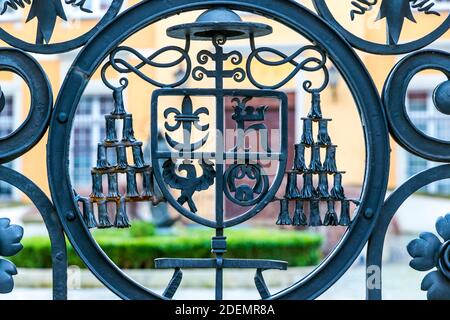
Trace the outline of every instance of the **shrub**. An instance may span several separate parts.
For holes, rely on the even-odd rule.
[[[183,233],[178,235],[152,236],[135,236],[137,235],[148,234],[143,225],[141,229],[135,232],[125,231],[119,232],[118,236],[114,236],[114,230],[95,232],[94,235],[98,243],[107,254],[119,267],[128,269],[147,268],[154,268],[154,260],[158,258],[211,258],[210,247],[212,233],[201,230],[192,234]],[[250,230],[246,229],[228,230],[228,251],[225,257],[248,259],[271,259],[288,261],[290,267],[316,265],[320,260],[322,239],[320,235],[296,231],[278,231],[267,229]],[[23,240],[24,249],[11,260],[19,267],[40,268],[51,268],[50,244],[47,237],[30,237]],[[70,264],[85,267],[70,245],[68,245],[68,259]]]

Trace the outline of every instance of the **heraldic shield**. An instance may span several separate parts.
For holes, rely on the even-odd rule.
[[[199,224],[216,229],[216,236],[212,240],[212,251],[219,259],[158,259],[155,264],[157,268],[174,268],[176,271],[166,293],[175,292],[181,281],[181,269],[190,268],[217,268],[217,281],[221,289],[222,268],[246,267],[258,270],[255,279],[256,286],[262,297],[270,295],[262,277],[262,271],[268,269],[287,269],[287,263],[278,261],[227,259],[222,258],[226,251],[226,239],[224,229],[241,224],[255,216],[274,200],[285,175],[287,163],[287,137],[288,123],[287,114],[288,101],[286,93],[269,90],[188,89],[187,89],[161,89],[155,91],[152,96],[151,117],[159,120],[151,122],[151,133],[153,137],[163,136],[167,146],[162,146],[157,139],[152,139],[151,151],[154,176],[165,198],[179,213]],[[279,121],[277,129],[272,132],[267,129],[266,117],[269,107],[264,105],[252,105],[253,99],[261,101],[270,100],[277,101],[278,110],[270,110],[277,113]],[[214,213],[212,214],[196,204],[193,198],[196,193],[209,192],[214,194]],[[247,211],[231,219],[227,219],[225,199],[246,208]],[[215,114],[216,129],[205,120]],[[225,111],[226,100],[231,102],[232,110],[228,115]],[[255,142],[259,147],[256,151],[246,142]],[[210,100],[215,107],[201,104]],[[233,123],[233,127],[228,128],[225,123]],[[178,105],[172,106],[173,101],[177,101]]]

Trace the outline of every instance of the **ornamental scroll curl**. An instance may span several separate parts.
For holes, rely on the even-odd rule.
[[[450,142],[430,137],[417,128],[409,118],[406,105],[406,96],[411,79],[420,72],[427,70],[435,70],[443,73],[448,79],[436,87],[433,96],[434,105],[441,113],[446,115],[450,114],[449,82],[450,78],[450,53],[436,50],[424,50],[413,53],[402,59],[392,70],[383,89],[383,101],[390,127],[391,134],[398,144],[411,153],[421,158],[432,161],[444,163],[450,163]],[[431,300],[450,299],[449,293],[450,283],[448,276],[448,216],[438,220],[436,227],[444,241],[443,245],[432,233],[425,233],[408,245],[408,253],[414,258],[410,265],[416,270],[427,271],[436,266],[438,270],[427,275],[423,281],[421,289],[428,292],[427,297]],[[448,164],[426,170],[412,177],[394,191],[385,202],[380,219],[369,241],[367,251],[367,269],[375,266],[379,267],[381,278],[382,257],[384,242],[389,224],[393,219],[401,204],[421,188],[435,182],[450,178],[450,168]],[[382,288],[367,289],[367,298],[373,300],[382,299]]]
[[[282,52],[276,49],[268,47],[263,47],[257,48],[256,46],[254,37],[250,38],[252,51],[248,58],[246,65],[246,72],[251,83],[256,87],[263,89],[273,89],[273,90],[281,88],[294,78],[300,71],[313,72],[323,71],[324,77],[321,85],[317,88],[313,88],[313,83],[309,80],[305,80],[303,83],[303,88],[307,93],[321,92],[328,86],[329,80],[329,71],[326,65],[327,63],[327,56],[323,49],[318,46],[312,45],[305,46],[297,50],[289,56]],[[291,64],[294,68],[287,77],[275,84],[269,85],[263,84],[257,80],[255,78],[252,73],[252,66],[255,60],[264,65],[272,67],[277,67],[287,64]],[[300,56],[304,55],[309,52],[316,53],[320,57],[308,57],[300,62],[294,60]],[[273,60],[262,58],[262,53],[269,53],[280,58],[280,60],[273,61]]]
[[[23,175],[9,168],[5,164],[18,158],[33,148],[42,138],[48,128],[53,103],[51,87],[43,70],[37,61],[29,55],[17,49],[0,48],[0,71],[10,72],[22,78],[30,90],[31,102],[28,115],[19,127],[8,135],[0,138],[0,180],[20,190],[32,201],[44,220],[50,239],[52,255],[53,277],[53,298],[57,300],[63,300],[67,298],[67,262],[66,245],[63,230],[52,203],[41,189]],[[22,227],[15,225],[11,225],[9,219],[0,219],[0,255],[8,257],[17,254],[22,248],[20,242],[24,231]],[[13,290],[14,284],[12,276],[17,274],[16,267],[8,260],[0,259],[0,293],[8,293]],[[0,108],[0,117],[4,107],[5,99],[1,91]]]
[[[109,68],[111,68],[121,74],[125,74],[134,73],[142,79],[150,84],[160,88],[165,87],[177,87],[182,85],[189,79],[192,67],[191,59],[189,55],[190,47],[190,41],[188,40],[184,49],[176,46],[168,46],[160,49],[146,57],[135,49],[127,46],[122,46],[118,47],[111,52],[108,61],[103,65],[101,74],[103,82],[111,89],[115,88],[108,79],[106,74]],[[144,66],[151,66],[151,67],[164,69],[171,68],[181,65],[185,61],[185,69],[181,78],[172,83],[162,83],[152,78],[141,71]],[[173,61],[164,63],[154,61],[168,52],[172,52],[180,54],[180,57]],[[135,65],[130,64],[126,59],[117,56],[120,54],[132,55],[141,61]],[[128,81],[126,78],[121,78],[120,83],[123,88],[127,87]]]

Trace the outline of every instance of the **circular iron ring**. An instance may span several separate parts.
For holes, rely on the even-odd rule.
[[[10,48],[0,48],[0,71],[8,71],[18,75],[23,79],[29,88],[31,97],[31,103],[28,115],[20,127],[8,135],[0,138],[0,163],[6,163],[19,157],[28,151],[40,141],[47,129],[50,119],[53,101],[51,88],[45,73],[37,61],[29,55],[19,50]]]
[[[92,237],[82,220],[74,200],[67,166],[71,128],[78,102],[90,78],[112,49],[138,31],[155,22],[182,12],[222,6],[226,6],[231,9],[248,11],[271,17],[317,43],[323,40],[322,45],[350,88],[361,114],[366,141],[367,157],[366,172],[361,204],[356,218],[341,242],[327,259],[307,277],[281,292],[270,297],[270,299],[313,299],[319,296],[341,277],[361,252],[373,228],[386,192],[389,167],[389,144],[387,124],[379,96],[373,82],[357,55],[347,43],[336,31],[307,9],[294,1],[274,0],[245,0],[235,1],[213,0],[202,1],[182,0],[173,0],[169,3],[163,0],[144,1],[120,15],[107,28],[100,31],[80,53],[66,78],[56,104],[55,113],[51,123],[48,148],[48,162],[49,180],[52,196],[66,232],[75,249],[93,274],[117,295],[125,299],[154,299],[162,297],[129,279],[104,253]],[[75,219],[66,219],[75,215]]]
[[[450,28],[450,15],[444,20],[440,26],[430,33],[419,39],[406,43],[393,45],[389,45],[372,42],[363,39],[350,32],[346,29],[335,19],[326,2],[326,0],[314,0],[313,4],[316,10],[322,18],[323,18],[335,28],[336,28],[342,36],[355,48],[363,51],[369,53],[384,55],[396,55],[409,53],[418,50],[427,46],[435,41],[445,34]]]
[[[400,61],[391,72],[386,82],[383,92],[383,101],[389,123],[391,133],[396,142],[413,154],[431,161],[442,162],[450,162],[450,141],[444,141],[427,135],[417,128],[412,122],[408,115],[406,104],[406,96],[409,84],[415,75],[424,70],[437,70],[443,72],[450,79],[450,54],[442,51],[432,50],[427,50],[412,54]]]
[[[59,43],[41,44],[35,44],[24,41],[10,34],[2,28],[0,28],[0,39],[13,47],[29,52],[44,54],[56,54],[71,51],[84,45],[102,28],[115,18],[121,9],[124,0],[113,0],[110,7],[99,22],[90,30],[77,38]]]

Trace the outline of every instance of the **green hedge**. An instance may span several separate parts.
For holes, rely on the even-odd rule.
[[[132,269],[143,268],[152,268],[154,264],[154,259],[166,257],[177,258],[211,258],[210,247],[211,232],[200,230],[189,234],[144,236],[136,237],[131,230],[125,231],[112,230],[95,232],[94,235],[98,243],[107,254],[119,267]],[[323,240],[320,235],[296,231],[284,231],[259,229],[255,230],[238,229],[227,231],[228,251],[226,256],[230,258],[255,259],[272,259],[288,261],[290,267],[315,265],[321,260],[321,252],[320,248]],[[19,267],[38,268],[51,268],[50,244],[48,238],[42,237],[30,237],[23,240],[24,249],[11,260]],[[84,266],[70,245],[68,247],[69,265]]]

